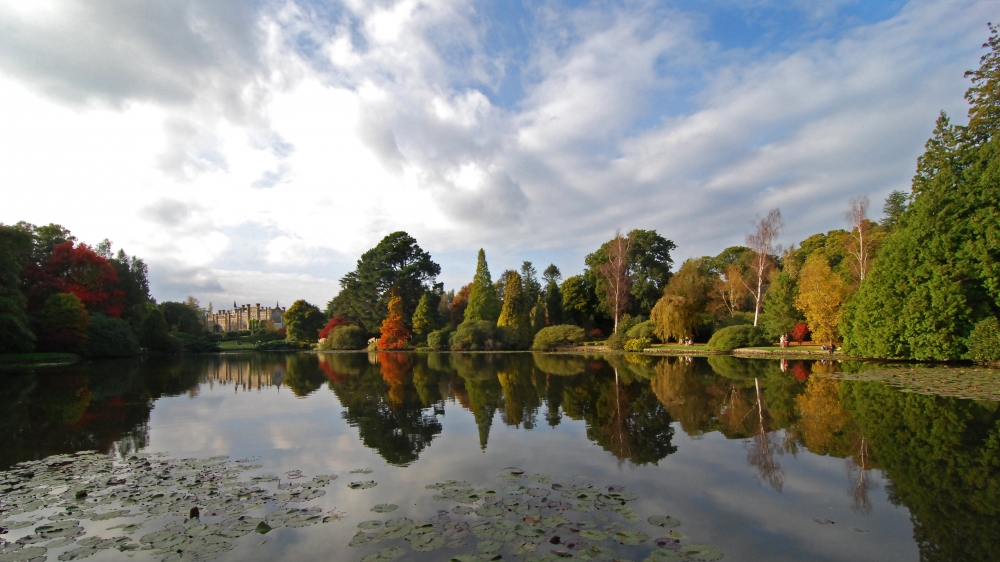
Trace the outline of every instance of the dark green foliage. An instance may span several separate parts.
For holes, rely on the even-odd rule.
[[[108,261],[115,270],[119,279],[119,284],[124,293],[123,302],[125,309],[120,317],[128,322],[134,331],[138,331],[148,303],[153,302],[149,291],[148,268],[143,260],[135,256],[129,257],[123,250],[119,250],[118,254]]]
[[[177,332],[174,336],[181,344],[184,352],[197,353],[212,353],[221,351],[218,341],[209,338],[207,333],[196,335],[189,334],[182,332]]]
[[[139,354],[140,349],[138,340],[128,323],[121,319],[93,313],[90,317],[90,323],[88,329],[88,341],[85,354],[90,357],[100,358],[117,357],[131,357]]]
[[[584,341],[586,336],[584,330],[578,326],[568,325],[557,325],[544,328],[536,334],[531,349],[535,351],[545,351],[562,346],[574,345]]]
[[[850,270],[849,261],[845,261],[848,255],[846,248],[846,244],[849,234],[846,230],[836,229],[824,233],[818,233],[810,236],[801,242],[800,247],[792,252],[791,260],[795,263],[791,265],[797,270],[801,269],[809,257],[816,252],[822,252],[831,268],[844,276],[847,281],[850,277]]]
[[[30,234],[18,228],[0,225],[0,353],[29,353],[34,350],[35,336],[30,329],[28,317],[26,312],[27,300],[21,290],[21,280],[22,264],[32,252],[32,239]]]
[[[900,218],[905,211],[908,205],[909,198],[908,194],[898,190],[893,190],[886,199],[883,208],[883,218],[879,224],[890,233],[894,230]]]
[[[440,295],[427,291],[420,299],[412,317],[411,325],[413,334],[418,341],[423,341],[429,333],[438,327],[437,320],[437,306],[440,301]]]
[[[628,259],[633,281],[629,292],[632,311],[636,314],[649,315],[652,308],[660,298],[670,278],[673,261],[670,252],[676,248],[675,243],[663,237],[654,230],[635,229],[628,233],[629,244]],[[596,251],[585,258],[588,269],[585,275],[594,286],[593,290],[596,298],[600,299],[604,292],[602,288],[605,281],[597,271],[608,261],[608,247],[614,241],[608,241]],[[601,304],[607,310],[609,306]]]
[[[709,349],[717,351],[731,351],[738,348],[764,346],[770,345],[771,342],[762,328],[749,325],[739,325],[723,328],[714,333],[708,343]]]
[[[324,328],[327,320],[323,313],[315,306],[303,300],[297,300],[283,313],[283,319],[286,329],[286,338],[291,341],[308,342],[316,342],[320,331]]]
[[[141,324],[139,336],[139,341],[141,345],[151,351],[162,353],[177,353],[181,351],[182,345],[180,341],[169,333],[169,328],[162,312],[158,307],[149,306]]]
[[[527,307],[532,307],[537,301],[542,291],[542,286],[537,277],[537,271],[531,261],[523,261],[520,273],[522,281],[522,297]]]
[[[997,318],[991,317],[977,323],[974,328],[969,337],[968,351],[968,358],[976,361],[985,362],[1000,362],[1000,323]]]
[[[38,327],[36,331],[39,338],[39,346],[43,351],[81,353],[86,349],[88,327],[90,323],[89,316],[82,302],[75,295],[68,293],[56,293],[47,298],[38,316]]]
[[[480,248],[479,252],[476,272],[469,296],[468,306],[465,310],[463,323],[470,321],[482,321],[496,322],[500,315],[501,309],[501,303],[495,287],[492,282],[484,250]]]
[[[71,235],[70,231],[60,225],[52,223],[44,226],[37,226],[21,221],[15,227],[27,233],[32,237],[33,245],[30,258],[33,263],[40,263],[52,256],[55,246],[68,242],[77,242],[76,237]]]
[[[790,334],[794,325],[805,320],[803,315],[795,306],[795,297],[797,293],[797,285],[795,280],[787,271],[781,271],[773,280],[766,300],[763,306],[763,315],[760,323],[771,339],[778,340],[781,335]]]
[[[554,279],[549,281],[546,287],[544,301],[547,319],[546,324],[552,326],[558,325],[563,323],[563,303],[564,297],[557,282]]]
[[[1000,43],[994,28],[980,70],[971,73],[973,84],[966,96],[971,103],[968,127],[953,126],[943,112],[920,160],[913,182],[913,200],[899,220],[894,234],[886,240],[868,278],[844,308],[841,325],[846,351],[863,356],[889,358],[949,360],[963,357],[968,351],[968,338],[977,322],[1000,314],[1000,139],[997,135],[996,101],[1000,96]]]
[[[840,394],[843,407],[854,415],[862,435],[867,436],[874,457],[892,484],[888,488],[891,503],[906,506],[913,522],[913,536],[920,550],[920,560],[927,562],[944,562],[958,560],[1000,560],[1000,527],[996,523],[1000,513],[1000,412],[994,403],[902,392],[877,382],[841,382]]]
[[[168,326],[169,331],[183,333],[195,336],[201,335],[206,331],[203,323],[197,311],[184,303],[167,301],[160,304],[159,307]]]
[[[454,351],[471,351],[496,350],[505,349],[504,332],[492,322],[484,320],[465,320],[449,338],[450,347]]]
[[[404,318],[411,318],[422,294],[431,288],[436,277],[440,272],[440,266],[432,261],[430,254],[421,249],[414,238],[401,230],[385,236],[376,247],[364,253],[358,261],[356,270],[344,276],[340,281],[341,291],[327,305],[326,313],[328,317],[342,316],[357,323],[370,333],[377,332],[388,313],[388,304],[391,290],[403,300]]]
[[[593,325],[598,302],[594,285],[583,275],[568,277],[560,286],[563,299],[562,307],[564,321],[574,323],[580,326],[588,326]]]
[[[628,340],[627,336],[620,333],[615,333],[610,336],[606,340],[605,344],[609,349],[619,351],[624,350],[625,344]]]
[[[711,275],[716,277],[724,274],[730,265],[735,265],[739,266],[741,270],[745,270],[748,266],[753,256],[753,252],[749,248],[742,246],[734,246],[727,248],[715,257],[703,258],[704,263]]]
[[[298,351],[312,349],[309,343],[305,342],[282,340],[276,340],[272,341],[264,342],[256,345],[255,349],[259,351]]]
[[[441,329],[431,332],[427,338],[427,344],[431,349],[440,350],[448,349],[450,345],[449,340],[451,334],[455,329],[449,325]]]
[[[358,326],[352,325],[346,325],[334,328],[321,345],[319,349],[330,350],[357,350],[364,349],[367,345],[367,335],[363,329]]]

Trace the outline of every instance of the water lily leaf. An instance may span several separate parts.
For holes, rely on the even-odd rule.
[[[654,540],[654,542],[657,546],[661,548],[672,549],[676,549],[680,548],[680,543],[679,539],[674,538],[670,537],[662,537]]]
[[[515,531],[517,535],[528,538],[540,538],[546,533],[542,528],[524,524],[520,524],[516,526]]]
[[[348,546],[355,547],[363,546],[373,541],[374,539],[373,535],[365,533],[364,531],[358,531],[358,533],[353,536],[351,541],[348,544]]]
[[[414,551],[425,552],[438,549],[446,545],[448,542],[445,538],[439,535],[432,535],[425,535],[417,539],[411,540],[411,547]]]
[[[378,484],[374,481],[355,481],[357,482],[352,482],[347,486],[351,489],[368,489],[376,486]]]
[[[717,548],[709,545],[699,544],[690,544],[681,547],[677,552],[690,559],[701,561],[715,561],[723,558],[723,552]]]
[[[679,521],[673,517],[669,516],[664,516],[660,515],[658,516],[652,516],[647,519],[647,522],[652,525],[667,528],[672,528],[676,527],[680,525]]]
[[[615,533],[612,538],[622,544],[636,546],[641,544],[649,539],[649,536],[641,532],[628,530],[622,530]]]
[[[452,512],[459,515],[468,515],[476,511],[472,508],[464,505],[460,505],[453,508]]]
[[[26,562],[37,558],[44,560],[47,550],[45,547],[27,547],[0,555],[0,562]]]
[[[95,554],[101,550],[91,546],[92,547],[82,547],[71,550],[59,555],[57,560],[63,561],[80,560],[78,559],[86,558]]]
[[[358,528],[365,530],[372,530],[377,529],[382,527],[382,522],[378,520],[368,520],[362,522],[358,524]]]
[[[369,468],[363,468],[359,469],[355,469],[350,471],[350,474],[370,474],[374,471],[373,470]]]
[[[583,538],[588,540],[599,541],[607,538],[607,534],[602,531],[594,529],[584,529],[580,531],[579,536]]]
[[[486,517],[493,517],[502,515],[504,512],[503,508],[493,505],[480,507],[474,511],[478,515]]]
[[[575,555],[576,559],[591,561],[605,561],[620,560],[618,554],[614,549],[601,545],[591,545],[585,549],[578,551]]]
[[[687,559],[676,550],[664,549],[657,549],[652,551],[648,557],[643,562],[679,562]]]
[[[377,504],[371,508],[371,512],[382,513],[389,513],[394,511],[398,509],[398,505],[394,504]]]
[[[486,539],[478,542],[476,546],[478,552],[485,554],[492,554],[498,552],[502,547],[502,543],[497,541]]]

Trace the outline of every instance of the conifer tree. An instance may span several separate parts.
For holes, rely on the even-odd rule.
[[[427,335],[437,327],[435,317],[436,317],[435,310],[432,309],[430,301],[431,301],[430,293],[424,293],[419,302],[413,315],[411,324],[414,335],[422,341]]]
[[[522,279],[518,273],[513,272],[508,277],[505,289],[505,297],[503,307],[497,323],[498,326],[504,328],[508,338],[508,343],[513,347],[521,349],[527,348],[530,343],[530,325],[522,294]]]
[[[464,321],[477,320],[483,320],[491,322],[496,322],[500,315],[501,309],[500,301],[492,281],[486,260],[484,250],[480,249],[475,277],[473,282],[464,316]]]

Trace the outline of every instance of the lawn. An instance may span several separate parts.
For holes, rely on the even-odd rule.
[[[669,343],[667,344],[652,344],[648,349],[661,349],[680,350],[703,351],[709,350],[707,344],[702,344],[686,345],[674,343]]]
[[[227,341],[219,342],[220,350],[253,350],[255,346],[251,343],[245,343],[240,344],[240,342],[233,340],[235,341]]]

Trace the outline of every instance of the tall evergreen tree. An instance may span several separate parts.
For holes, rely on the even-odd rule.
[[[548,319],[542,325],[558,325],[564,323],[563,304],[563,294],[556,280],[553,277],[547,284],[545,298],[545,308]]]
[[[847,352],[873,357],[944,360],[961,358],[967,351],[967,339],[976,322],[1000,314],[1000,138],[996,137],[1000,126],[1000,39],[994,26],[979,69],[968,73],[974,83],[965,96],[970,103],[968,127],[956,126],[942,113],[924,154],[919,159],[909,207],[902,213],[894,233],[884,244],[868,278],[844,309],[841,327]]]
[[[431,302],[433,298],[431,292],[426,292],[421,298],[413,315],[411,324],[413,333],[418,339],[423,340],[432,331],[437,328],[436,315],[436,307]]]
[[[464,316],[464,321],[477,320],[483,320],[491,322],[496,322],[500,314],[501,304],[495,288],[492,282],[484,250],[480,248],[478,256],[477,269],[470,293],[467,307]]]
[[[533,308],[543,288],[537,278],[537,271],[531,261],[524,261],[521,267],[520,274],[522,281],[522,293],[524,306],[529,310]]]
[[[523,301],[522,286],[522,280],[517,272],[513,272],[508,278],[505,290],[505,298],[501,312],[497,322],[498,327],[504,328],[509,346],[519,349],[526,349],[530,344],[530,327],[526,305]]]
[[[27,300],[21,289],[21,274],[24,262],[30,256],[32,249],[32,239],[29,233],[19,228],[0,225],[0,353],[20,353],[31,352],[34,348],[35,336],[29,327],[29,322],[26,310]]]

